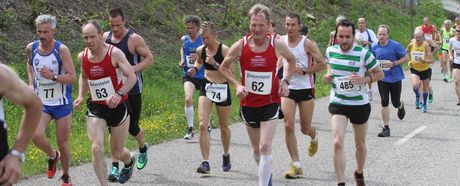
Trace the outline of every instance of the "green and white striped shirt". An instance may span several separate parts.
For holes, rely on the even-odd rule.
[[[327,62],[331,69],[332,75],[331,74],[332,86],[330,93],[330,103],[350,106],[359,105],[364,105],[370,102],[366,91],[365,84],[361,85],[354,85],[350,83],[346,77],[350,77],[354,73],[358,74],[359,76],[364,77],[366,72],[373,69],[379,65],[377,61],[369,50],[357,45],[353,45],[351,50],[345,53],[341,50],[339,45],[335,45],[327,48],[325,56],[326,56]]]

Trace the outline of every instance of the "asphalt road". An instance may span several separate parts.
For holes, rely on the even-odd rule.
[[[380,102],[376,85],[374,85],[374,95],[367,139],[368,155],[364,173],[367,185],[460,185],[460,139],[459,135],[460,127],[460,106],[456,106],[457,100],[454,90],[454,84],[441,81],[439,64],[434,64],[432,84],[434,91],[434,101],[428,107],[428,113],[423,113],[414,106],[415,97],[411,87],[410,76],[406,71],[406,78],[403,82],[403,99],[406,104],[406,117],[401,122],[396,115],[397,109],[392,108],[390,117],[391,137],[381,138],[376,136],[381,130]],[[232,164],[232,170],[228,172],[222,172],[222,147],[220,143],[219,130],[215,129],[212,132],[210,161],[211,165],[211,175],[204,177],[195,171],[201,160],[198,141],[196,137],[190,142],[180,139],[166,142],[152,146],[149,150],[149,163],[143,171],[135,170],[133,177],[125,184],[130,185],[258,185],[257,168],[252,156],[251,146],[243,123],[236,123],[231,126],[232,138],[230,151]],[[297,130],[298,147],[301,154],[301,163],[305,173],[300,179],[290,180],[284,179],[283,174],[289,167],[290,160],[284,140],[284,127],[280,120],[273,144],[274,165],[273,180],[273,185],[335,185],[335,176],[332,161],[332,139],[330,123],[330,116],[327,109],[328,105],[328,97],[316,100],[313,123],[319,132],[319,149],[316,155],[310,159],[306,153],[309,137],[302,136]],[[97,185],[97,180],[91,164],[84,164],[77,167],[72,167],[71,172],[73,185]],[[352,174],[356,167],[353,141],[352,128],[349,124],[345,140],[347,165],[346,170],[346,180],[348,185],[354,184]],[[54,179],[47,179],[45,174],[23,179],[17,185],[59,185],[58,179],[61,175],[60,170]]]

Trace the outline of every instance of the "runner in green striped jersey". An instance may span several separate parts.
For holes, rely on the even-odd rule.
[[[364,186],[364,180],[363,171],[366,159],[367,151],[366,143],[365,143],[368,125],[367,122],[370,114],[371,108],[364,84],[380,80],[385,76],[371,52],[360,46],[353,44],[355,32],[355,25],[347,19],[339,22],[336,28],[336,39],[338,44],[327,48],[325,56],[328,62],[328,70],[323,79],[325,83],[332,83],[330,99],[329,112],[332,114],[331,119],[331,123],[334,139],[333,162],[338,185],[345,185],[345,165],[344,140],[348,119],[353,125],[355,143],[357,168],[354,174],[356,185],[360,186]],[[366,71],[371,71],[370,76],[365,76]]]

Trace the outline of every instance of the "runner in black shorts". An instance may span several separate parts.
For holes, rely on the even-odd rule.
[[[25,160],[25,152],[39,124],[39,121],[42,115],[42,104],[38,96],[22,81],[20,79],[14,71],[4,64],[0,64],[0,80],[1,84],[0,89],[0,171],[0,185],[12,185],[16,183],[20,177],[22,164]],[[24,110],[22,119],[19,126],[17,126],[18,130],[14,143],[8,143],[7,126],[5,123],[5,116],[2,98],[7,98],[10,102],[23,108]],[[9,149],[9,144],[13,144],[14,149]],[[27,163],[36,163],[31,161],[30,161]],[[9,126],[13,125],[9,122]]]
[[[203,83],[204,73],[204,68],[195,69],[197,70],[194,77],[190,77],[188,73],[195,63],[198,58],[197,53],[197,48],[203,44],[202,36],[199,33],[200,28],[201,24],[201,20],[198,16],[192,15],[184,18],[184,24],[189,34],[182,36],[181,40],[183,44],[180,50],[181,55],[181,59],[179,65],[180,68],[183,68],[183,74],[184,76],[183,81],[185,97],[185,105],[184,109],[188,127],[185,135],[183,139],[190,140],[194,137],[194,116],[193,97],[195,90],[199,90]]]
[[[86,47],[78,56],[81,66],[81,73],[79,79],[78,97],[74,101],[75,108],[82,104],[84,95],[90,92],[90,103],[87,104],[88,113],[87,122],[87,132],[91,144],[93,156],[93,167],[100,185],[108,185],[107,167],[104,155],[104,130],[110,126],[110,140],[109,144],[113,158],[122,161],[124,165],[118,178],[118,183],[126,183],[132,176],[135,162],[135,158],[130,153],[128,149],[123,146],[128,133],[129,125],[129,110],[125,103],[128,98],[127,94],[136,82],[136,76],[133,69],[122,51],[115,46],[104,43],[102,36],[103,32],[100,25],[94,20],[89,20],[82,25],[82,33]],[[127,76],[125,81],[117,74],[119,72]]]
[[[199,138],[202,161],[196,171],[202,174],[210,174],[209,155],[210,151],[209,132],[209,122],[213,104],[215,102],[220,127],[223,150],[222,170],[225,172],[230,171],[231,165],[229,152],[231,136],[231,132],[228,126],[228,117],[231,110],[231,96],[229,84],[223,75],[217,71],[228,52],[229,48],[217,40],[217,31],[212,22],[204,22],[201,26],[200,34],[204,42],[197,50],[197,60],[193,67],[189,68],[188,75],[191,77],[196,77],[198,69],[204,67],[205,71],[205,76],[204,81],[200,87],[200,93],[198,105],[198,109],[200,125],[200,134]],[[234,72],[233,67],[231,72]]]
[[[104,33],[103,38],[106,43],[113,45],[123,51],[128,61],[135,72],[137,81],[133,87],[128,93],[129,97],[128,96],[127,106],[133,111],[130,113],[129,132],[137,141],[139,151],[136,166],[140,170],[144,168],[148,161],[147,151],[149,146],[145,141],[144,132],[140,127],[140,119],[142,103],[142,90],[144,82],[143,81],[142,71],[148,69],[154,62],[154,58],[152,52],[146,44],[143,37],[138,34],[132,29],[128,29],[126,25],[127,21],[121,8],[114,8],[108,11],[108,20],[110,28],[110,31]],[[112,182],[117,181],[119,174],[119,168],[117,159],[112,158],[112,165],[108,180]]]

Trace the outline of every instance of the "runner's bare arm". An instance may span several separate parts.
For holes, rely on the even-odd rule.
[[[237,60],[242,50],[242,39],[240,39],[240,40],[234,43],[230,48],[228,53],[225,57],[224,60],[220,66],[219,71],[235,88],[239,83],[235,78],[233,73],[231,69],[232,64]]]
[[[32,61],[32,43],[30,43],[26,46],[25,53],[26,51],[27,60],[26,64],[27,68],[28,82],[28,84],[31,88],[33,85],[34,77],[33,72]]]
[[[224,58],[228,55],[229,51],[229,47],[223,44],[222,47],[222,55]],[[235,68],[236,64],[230,66],[230,71],[231,69],[233,76],[235,72]]]
[[[144,70],[151,66],[154,62],[154,57],[151,51],[147,45],[146,45],[145,41],[141,36],[137,34],[133,34],[131,38],[133,43],[135,47],[135,52],[141,56],[142,56],[143,60],[139,63],[133,66],[133,70],[136,72]]]
[[[80,66],[81,67],[80,74],[78,82],[78,94],[77,99],[73,103],[77,105],[75,106],[80,106],[78,105],[82,103],[81,102],[84,96],[87,92],[89,90],[88,79],[83,69],[83,52],[82,52],[78,54],[78,58]],[[75,103],[79,103],[77,104]]]
[[[56,81],[60,83],[67,84],[74,84],[76,81],[76,73],[74,64],[72,60],[70,52],[67,46],[66,46],[62,44],[59,50],[60,50],[60,57],[62,61],[62,66],[64,70],[66,73],[62,75],[58,75]]]
[[[0,95],[2,95],[10,101],[16,104],[21,106],[25,109],[23,117],[21,121],[20,127],[13,148],[14,149],[20,152],[24,152],[26,150],[27,146],[32,138],[39,121],[41,117],[42,104],[40,100],[29,88],[17,75],[17,74],[4,65],[0,63],[0,82],[2,82],[2,86],[0,88]]]
[[[132,67],[127,60],[124,53],[119,49],[115,47],[112,50],[112,61],[113,65],[121,70],[123,74],[127,79],[119,90],[126,94],[127,93],[129,92],[136,82],[136,76]]]
[[[309,52],[312,56],[316,64],[308,68],[306,73],[309,74],[315,73],[323,70],[326,69],[326,65],[325,60],[322,55],[319,49],[316,44],[312,41],[306,38],[304,48],[305,46],[305,52],[307,53]]]

